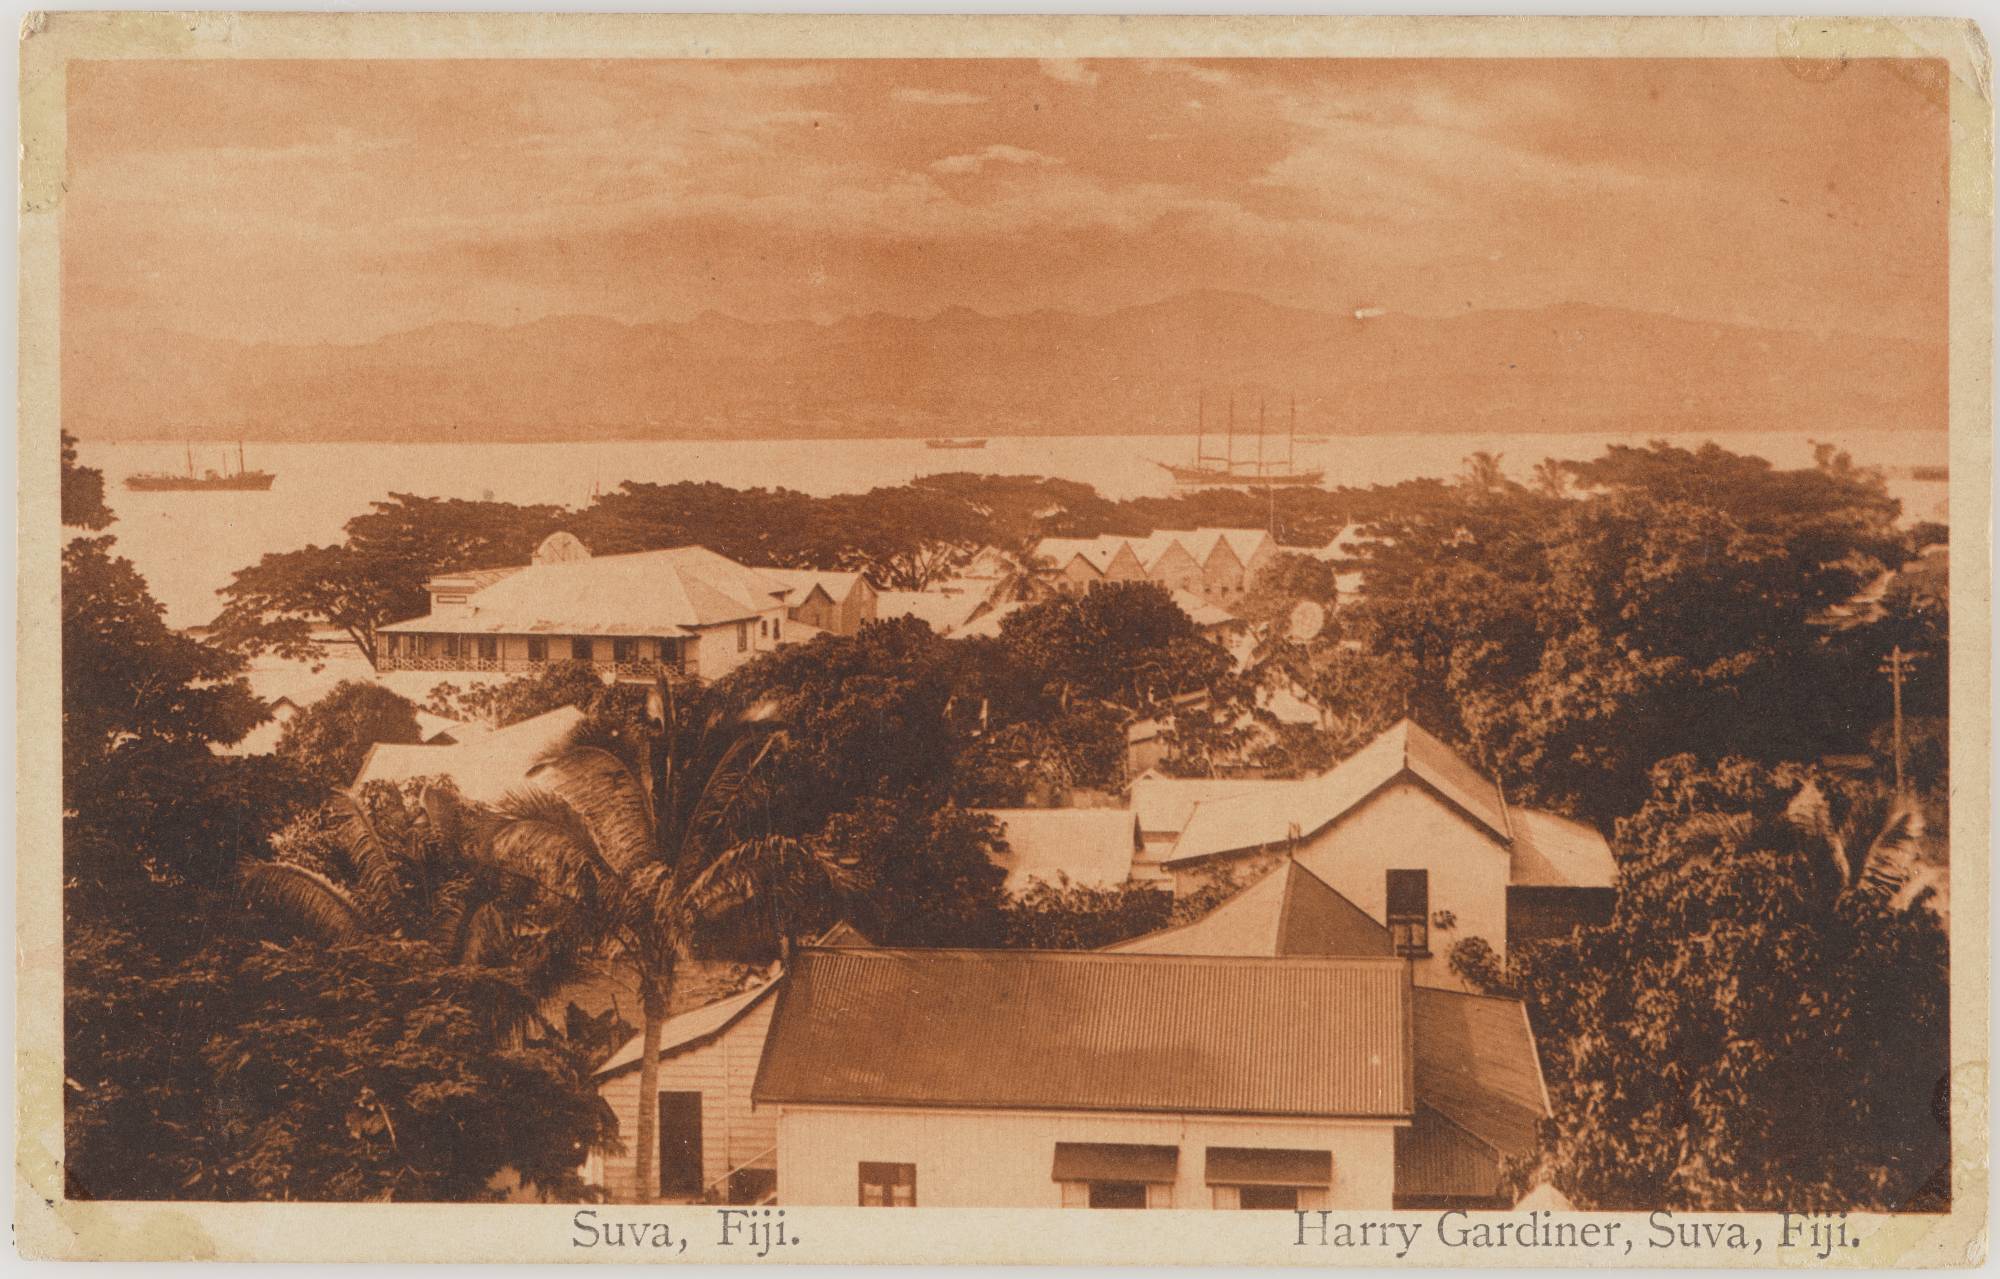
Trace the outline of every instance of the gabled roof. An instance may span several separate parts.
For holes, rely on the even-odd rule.
[[[1414,1081],[1409,1035],[1412,989],[1405,961],[1382,959],[1258,959],[1032,951],[806,949],[799,952],[775,1013],[753,1095],[758,1103],[1404,1118],[1412,1113]]]
[[[1064,877],[1073,883],[1094,887],[1112,887],[1129,879],[1137,838],[1134,817],[1129,810],[1118,808],[977,809],[1000,822],[1010,851],[994,858],[1008,873],[1004,888],[1009,893],[1025,893],[1037,879],[1054,884]]]
[[[665,1059],[713,1040],[780,987],[786,976],[780,967],[766,978],[737,993],[688,1010],[669,1019],[662,1028],[660,1059]],[[851,922],[843,918],[822,932],[811,944],[823,948],[872,946],[868,938]],[[637,1066],[643,1054],[643,1034],[635,1035],[595,1072],[601,1078]]]
[[[379,744],[370,748],[353,783],[358,787],[370,781],[401,782],[423,777],[440,776],[450,778],[464,798],[489,804],[526,785],[526,775],[546,752],[564,742],[585,716],[577,707],[565,706],[510,726],[485,732],[452,745],[401,745]]]
[[[779,988],[779,979],[775,977],[758,983],[738,994],[688,1011],[668,1019],[662,1027],[660,1054],[662,1060],[710,1042]],[[596,1074],[599,1079],[637,1068],[643,1055],[643,1038],[641,1034],[629,1041],[598,1069]]]
[[[789,589],[785,582],[696,545],[671,549],[528,565],[473,593],[462,609],[382,627],[384,631],[632,636],[676,636],[754,616],[778,605]]]
[[[1222,798],[1197,804],[1166,862],[1183,861],[1307,837],[1348,813],[1385,786],[1407,775],[1422,781],[1505,848],[1512,837],[1506,805],[1497,784],[1468,765],[1439,740],[1406,719],[1381,734],[1355,754],[1318,777],[1296,782],[1290,795],[1273,804],[1269,796]]]
[[[1002,624],[1007,617],[1029,606],[1025,601],[1007,601],[994,606],[987,612],[955,628],[951,633],[953,638],[996,637],[1000,634]]]
[[[1036,544],[1033,554],[1036,558],[1047,560],[1056,571],[1064,570],[1074,559],[1080,557],[1100,574],[1105,573],[1121,547],[1127,542],[1125,538],[1107,535],[1094,538],[1044,538]]]
[[[792,589],[786,603],[793,606],[803,604],[815,588],[821,589],[834,604],[843,603],[865,580],[864,575],[859,572],[763,567],[759,567],[754,571],[776,579]]]
[[[983,595],[971,591],[960,593],[936,592],[881,591],[877,593],[876,615],[879,621],[908,616],[924,621],[939,635],[950,634],[987,603]]]
[[[1573,819],[1542,811],[1515,807],[1511,814],[1514,833],[1510,885],[1612,889],[1616,882],[1617,870],[1615,860],[1604,838],[1594,829]]]
[[[1143,831],[1155,833],[1180,831],[1185,827],[1197,804],[1213,799],[1236,795],[1260,795],[1269,803],[1278,803],[1298,782],[1290,780],[1223,778],[1174,778],[1149,769],[1132,781],[1129,788],[1131,806]]]
[[[1206,562],[1182,540],[1187,534],[1170,531],[1157,531],[1142,538],[1128,539],[1134,554],[1149,574],[1155,572],[1162,561],[1176,550],[1185,555],[1199,568]]]
[[[1307,868],[1289,857],[1269,874],[1234,895],[1199,919],[1106,947],[1106,952],[1195,955],[1326,956],[1391,956],[1394,952],[1387,929]]]
[[[1416,1089],[1420,1103],[1432,1107],[1502,1156],[1530,1152],[1536,1145],[1538,1121],[1551,1113],[1536,1046],[1524,1005],[1518,1000],[1421,987],[1415,989]]]

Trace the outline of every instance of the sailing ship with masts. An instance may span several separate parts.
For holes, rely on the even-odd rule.
[[[187,468],[185,474],[168,472],[140,473],[127,476],[123,482],[126,489],[136,491],[264,491],[270,489],[275,478],[274,473],[247,469],[244,462],[243,445],[238,441],[238,465],[234,473],[228,470],[225,456],[224,471],[207,470],[198,476],[194,467],[191,444],[187,445]]]
[[[1296,466],[1296,397],[1292,401],[1287,446],[1282,461],[1266,455],[1265,404],[1260,397],[1255,456],[1236,459],[1234,397],[1229,398],[1223,453],[1213,454],[1206,452],[1205,395],[1198,398],[1196,451],[1194,465],[1157,464],[1169,472],[1178,487],[1295,487],[1320,485],[1324,475],[1323,469],[1300,470]]]

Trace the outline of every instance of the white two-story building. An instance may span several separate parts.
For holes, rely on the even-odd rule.
[[[379,628],[377,669],[478,673],[527,673],[553,662],[586,661],[608,678],[650,680],[662,674],[716,679],[783,642],[793,596],[805,594],[796,582],[741,564],[700,546],[592,557],[575,538],[559,533],[547,540],[528,566],[442,574],[427,583],[432,605],[428,615]]]

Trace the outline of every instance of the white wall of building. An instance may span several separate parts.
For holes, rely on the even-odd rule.
[[[769,1151],[777,1142],[777,1108],[754,1106],[750,1095],[777,998],[767,997],[711,1041],[668,1058],[660,1064],[660,1091],[702,1093],[702,1148],[704,1181],[710,1185]],[[604,1082],[599,1092],[617,1117],[624,1151],[600,1157],[598,1175],[616,1203],[634,1200],[640,1071],[635,1067]],[[657,1201],[657,1184],[643,1198]]]
[[[1430,929],[1430,957],[1414,963],[1414,980],[1421,985],[1458,989],[1461,984],[1448,968],[1448,952],[1454,942],[1476,935],[1504,954],[1511,856],[1489,834],[1421,784],[1406,778],[1391,785],[1302,845],[1297,859],[1378,921],[1386,922],[1386,872],[1392,868],[1428,870],[1430,912],[1450,911],[1457,923],[1450,932]]]
[[[987,1207],[1062,1207],[1065,1189],[1051,1177],[1056,1142],[1106,1142],[1179,1146],[1178,1179],[1168,1194],[1156,1194],[1150,1207],[1211,1208],[1217,1199],[1204,1177],[1206,1146],[1331,1150],[1334,1182],[1326,1197],[1314,1197],[1308,1206],[1338,1209],[1387,1209],[1393,1204],[1395,1124],[1387,1121],[1340,1121],[1188,1115],[1149,1115],[786,1106],[779,1117],[778,1203],[791,1205],[856,1206],[861,1162],[910,1163],[916,1168],[916,1206]]]
[[[762,653],[778,648],[787,611],[783,604],[775,603],[769,608],[741,623],[743,638],[739,644],[739,623],[731,622],[701,629],[697,636],[696,671],[706,680],[718,679]]]

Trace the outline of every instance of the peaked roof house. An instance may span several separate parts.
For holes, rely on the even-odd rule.
[[[1110,953],[1293,956],[1393,956],[1389,931],[1329,885],[1295,861],[1287,858],[1277,868],[1200,918],[1103,948]]]
[[[353,782],[357,788],[373,781],[400,783],[430,776],[448,778],[465,799],[488,804],[528,785],[527,774],[546,753],[565,742],[585,717],[581,709],[566,705],[507,727],[483,731],[449,744],[375,744],[369,748]]]
[[[1140,813],[1142,836],[1150,850],[1166,842],[1166,832],[1148,823],[1181,823],[1157,858],[1182,894],[1223,875],[1238,876],[1285,855],[1294,857],[1391,930],[1398,952],[1416,960],[1419,984],[1456,987],[1448,965],[1449,949],[1460,940],[1478,936],[1503,954],[1508,945],[1568,931],[1579,923],[1602,922],[1611,908],[1617,869],[1604,837],[1581,822],[1510,803],[1498,783],[1406,719],[1324,774],[1294,781],[1218,784],[1209,795],[1150,783],[1132,791],[1154,814]]]
[[[592,557],[572,538],[560,557],[543,556],[523,567],[441,575],[427,583],[432,602],[430,614],[382,627],[378,669],[468,672],[532,672],[553,661],[588,661],[610,678],[650,679],[676,673],[716,679],[780,643],[794,584],[698,546]]]
[[[658,1184],[641,1193],[634,1181],[636,1162],[633,1150],[593,1155],[584,1170],[585,1181],[601,1186],[619,1202],[768,1202],[775,1191],[777,1112],[754,1104],[751,1094],[784,970],[777,966],[739,992],[672,1016],[661,1029],[660,1062]],[[636,1132],[643,1036],[635,1035],[595,1072],[599,1093],[617,1117],[622,1132]],[[821,934],[813,944],[825,948],[869,945],[866,937],[844,920]]]
[[[1104,535],[1094,538],[1043,538],[1034,549],[1034,557],[1044,563],[1063,591],[1082,592],[1103,581],[1148,580],[1193,593],[1213,603],[1242,594],[1279,551],[1268,532],[1257,529],[1200,528],[1188,530],[1159,530],[1141,537]]]
[[[1507,1158],[1529,1156],[1536,1150],[1539,1123],[1552,1113],[1525,1004],[1517,1000],[1416,986],[1412,1001],[1416,1104],[1411,1124],[1395,1136],[1395,1206],[1400,1207],[1508,1207],[1500,1174]],[[1275,870],[1198,919],[1105,948],[1114,953],[1262,955],[1271,956],[1378,956],[1394,953],[1390,932],[1300,862],[1287,857]]]
[[[789,589],[786,604],[789,619],[805,627],[841,635],[853,635],[865,623],[876,619],[878,595],[874,587],[860,572],[808,569],[760,568],[756,570],[786,585]]]
[[[835,928],[762,983],[669,1021],[661,1048],[661,1185],[635,1197],[629,1156],[596,1159],[589,1175],[620,1198],[845,1205],[1289,1208],[1506,1207],[1499,1171],[1506,1157],[1531,1152],[1547,1103],[1532,1035],[1519,1002],[1415,987],[1409,960],[1394,955],[1389,931],[1304,866],[1290,860],[1200,919],[1094,952],[871,949],[852,929]],[[636,1110],[637,1042],[616,1053],[598,1073],[603,1094],[624,1123]]]
[[[1407,963],[1394,958],[1269,958],[1019,951],[805,950],[797,956],[775,1011],[753,1097],[778,1109],[778,1191],[784,1204],[899,1206],[1338,1208],[1389,1207],[1394,1195],[1394,1133],[1415,1115],[1412,999]]]

